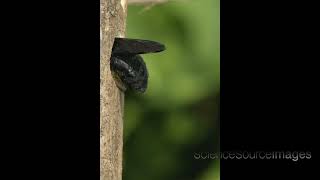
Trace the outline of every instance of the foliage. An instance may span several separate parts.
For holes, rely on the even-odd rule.
[[[157,54],[143,55],[149,71],[149,85],[146,94],[134,94],[130,92],[126,94],[124,132],[125,137],[124,148],[124,180],[180,180],[196,180],[219,179],[219,164],[217,160],[209,159],[195,159],[193,154],[201,152],[216,152],[219,148],[219,129],[218,122],[220,79],[220,41],[219,0],[198,0],[196,1],[176,1],[154,6],[149,10],[143,11],[144,7],[138,6],[129,6],[127,22],[127,37],[153,40],[158,41],[166,45],[166,51]]]

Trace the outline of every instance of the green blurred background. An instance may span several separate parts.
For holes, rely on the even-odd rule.
[[[215,152],[219,151],[219,103],[220,81],[220,33],[220,8],[219,0],[178,0],[154,6],[146,11],[145,6],[129,5],[127,21],[127,37],[152,40],[158,41],[166,45],[166,51],[155,54],[143,55],[149,71],[149,85],[146,94],[126,93],[124,128],[124,159],[123,180],[219,180],[219,161],[212,159],[198,159],[194,158],[195,153]]]

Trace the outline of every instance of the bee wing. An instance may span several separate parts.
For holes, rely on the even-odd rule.
[[[112,54],[140,54],[151,53],[160,52],[164,50],[165,50],[165,46],[163,44],[153,41],[136,39],[120,38],[115,38],[112,51]]]

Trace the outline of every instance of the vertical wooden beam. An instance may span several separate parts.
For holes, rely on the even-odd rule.
[[[110,58],[114,37],[125,37],[125,29],[127,6],[127,0],[100,0],[100,180],[122,180],[122,162],[123,140],[123,111],[124,95],[117,87],[112,77],[110,70]]]

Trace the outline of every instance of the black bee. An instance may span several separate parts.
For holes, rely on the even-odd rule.
[[[146,40],[133,39],[123,38],[115,38],[113,46],[112,51],[110,62],[111,71],[114,78],[118,87],[123,91],[130,89],[142,93],[146,91],[148,83],[148,71],[145,63],[142,58],[139,54],[153,53],[160,52],[165,50],[165,46],[157,42]]]

